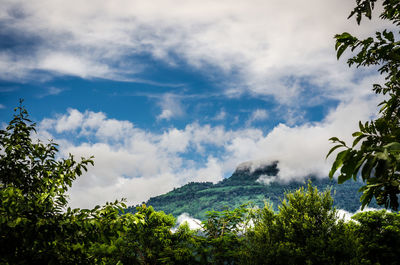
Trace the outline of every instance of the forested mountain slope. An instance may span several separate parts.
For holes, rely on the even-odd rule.
[[[278,173],[277,162],[252,170],[250,164],[244,163],[238,167],[231,177],[227,178],[216,184],[209,182],[192,182],[171,191],[165,194],[150,198],[145,204],[153,206],[158,211],[163,211],[168,214],[171,213],[176,217],[183,213],[187,213],[196,218],[204,219],[207,211],[214,210],[220,211],[226,207],[235,208],[245,203],[251,202],[259,207],[263,207],[266,201],[272,203],[276,210],[283,197],[285,192],[294,190],[306,185],[307,180],[311,180],[313,185],[320,190],[330,189],[334,198],[334,205],[338,208],[353,212],[359,209],[360,205],[358,189],[361,187],[361,183],[352,181],[341,185],[337,184],[335,180],[329,180],[329,178],[320,179],[313,177],[308,178],[304,181],[300,182],[293,181],[288,183],[281,183],[273,180]],[[265,178],[272,180],[267,184],[261,182],[260,179]],[[135,212],[135,207],[128,207],[127,212]],[[376,207],[376,203],[374,202],[369,206]]]

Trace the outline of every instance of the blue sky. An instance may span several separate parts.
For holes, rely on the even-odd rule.
[[[374,70],[349,69],[344,60],[336,61],[333,35],[345,31],[355,32],[364,37],[383,25],[380,21],[365,22],[361,27],[345,19],[353,6],[352,1],[342,0],[337,1],[319,0],[296,1],[284,0],[219,1],[126,1],[122,0],[106,1],[14,1],[0,0],[0,121],[3,125],[8,122],[19,99],[23,98],[33,120],[38,123],[38,137],[44,140],[53,139],[60,144],[60,155],[95,156],[95,167],[74,183],[70,193],[72,206],[89,207],[122,197],[127,198],[129,204],[135,204],[191,181],[218,181],[231,175],[238,164],[250,160],[254,166],[278,160],[280,171],[277,181],[299,180],[311,174],[326,178],[330,161],[323,159],[330,146],[327,138],[339,135],[347,140],[355,129],[358,120],[368,120],[376,110],[377,99],[371,93],[371,84],[380,80]]]

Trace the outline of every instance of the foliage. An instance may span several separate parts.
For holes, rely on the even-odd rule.
[[[359,123],[359,131],[353,134],[354,140],[351,146],[335,137],[329,139],[334,143],[338,143],[329,151],[328,156],[338,148],[346,149],[338,153],[330,171],[331,179],[336,171],[340,171],[338,182],[342,183],[352,178],[356,180],[358,173],[366,184],[359,190],[364,193],[361,197],[362,207],[368,205],[374,196],[378,204],[397,210],[399,205],[398,198],[400,191],[400,97],[400,74],[399,70],[400,60],[400,42],[397,38],[399,32],[386,29],[381,32],[376,32],[375,37],[370,37],[361,40],[347,32],[335,36],[336,42],[337,58],[341,57],[344,51],[348,49],[357,54],[346,61],[349,66],[355,65],[358,67],[379,65],[379,73],[385,76],[385,85],[373,84],[373,91],[377,94],[385,95],[385,100],[380,103],[381,107],[378,118],[369,122]],[[397,31],[400,24],[400,2],[396,0],[384,0],[380,18],[391,22]],[[349,18],[355,15],[359,25],[363,16],[371,19],[373,9],[377,0],[356,0],[357,6],[351,13]]]
[[[243,246],[243,235],[249,227],[249,224],[252,219],[252,209],[247,206],[249,205],[241,205],[240,207],[232,210],[226,209],[222,211],[211,211],[207,213],[207,220],[203,221],[203,227],[207,242],[207,247],[205,253],[208,257],[206,261],[210,264],[237,264],[240,259],[241,253]]]
[[[378,264],[393,265],[398,264],[400,253],[400,214],[388,212],[384,210],[379,211],[371,211],[358,213],[352,218],[358,222],[356,226],[355,233],[359,241],[359,249],[361,264]]]
[[[150,206],[142,205],[137,207],[137,213],[135,214],[140,220],[140,222],[132,223],[128,226],[125,234],[119,238],[116,244],[117,250],[113,255],[117,262],[119,260],[124,264],[194,264],[193,248],[196,243],[194,240],[195,233],[189,229],[188,225],[182,225],[173,232],[175,224],[175,218],[171,215],[167,215],[162,212],[157,212]]]
[[[94,256],[95,245],[109,246],[126,224],[138,221],[131,215],[121,217],[120,213],[126,206],[121,202],[109,203],[102,207],[98,206],[92,210],[84,210],[67,208],[67,198],[66,191],[72,185],[72,181],[86,169],[88,164],[94,164],[91,159],[82,158],[80,162],[76,162],[71,154],[65,159],[56,159],[57,145],[52,142],[45,144],[39,141],[35,142],[31,138],[35,130],[35,124],[30,121],[27,112],[21,102],[20,106],[15,109],[16,113],[6,129],[0,131],[0,232],[0,263],[11,264],[87,264],[100,262],[100,256]]]
[[[347,232],[347,228],[343,221],[339,220],[336,213],[336,210],[332,207],[333,201],[329,190],[321,193],[309,183],[307,189],[301,188],[292,193],[287,193],[284,200],[279,208],[279,212],[276,214],[268,204],[261,210],[257,219],[253,230],[249,231],[248,236],[248,255],[243,263],[250,264],[351,264],[354,252],[351,246],[353,243],[353,237]]]

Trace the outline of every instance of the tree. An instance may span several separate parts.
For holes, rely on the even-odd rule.
[[[36,125],[29,120],[28,114],[21,101],[20,106],[15,109],[16,114],[5,130],[0,130],[0,260],[0,264],[82,264],[107,263],[106,252],[112,250],[114,242],[130,223],[138,223],[138,217],[131,215],[120,215],[125,205],[119,202],[109,203],[102,207],[98,206],[91,210],[67,208],[67,197],[66,192],[76,178],[86,171],[89,164],[93,164],[92,159],[82,158],[80,162],[76,162],[71,154],[67,159],[57,159],[57,144],[51,142],[44,144],[40,141],[34,142],[32,138]]]
[[[172,215],[168,215],[161,211],[159,212],[155,211],[152,206],[147,207],[144,204],[137,207],[137,211],[134,215],[140,217],[140,222],[132,223],[127,227],[126,233],[118,239],[116,243],[117,251],[111,254],[116,258],[115,263],[119,260],[124,264],[136,264],[140,265],[153,264],[195,264],[193,253],[195,249],[194,245],[196,245],[194,232],[190,230],[187,225],[183,225],[177,228],[175,232],[172,231],[175,225],[175,220]]]
[[[399,263],[400,249],[400,213],[394,213],[383,210],[378,211],[368,211],[359,213],[352,217],[358,223],[355,223],[355,234],[359,241],[359,253],[361,264],[379,264],[394,265]]]
[[[239,260],[240,260],[242,254],[243,241],[246,230],[248,228],[253,216],[253,212],[249,205],[250,204],[244,204],[237,208],[232,210],[227,207],[222,211],[211,211],[207,212],[207,219],[202,222],[205,238],[198,238],[199,241],[203,241],[203,249],[199,252],[203,252],[203,263],[212,264],[240,264]]]
[[[337,56],[339,60],[345,50],[349,49],[357,54],[347,60],[348,66],[379,66],[379,74],[386,76],[384,85],[373,84],[373,92],[383,95],[385,99],[379,104],[381,108],[376,119],[365,123],[359,122],[359,131],[353,133],[354,141],[350,147],[336,137],[329,139],[334,143],[338,143],[329,151],[328,156],[335,150],[339,148],[345,148],[336,157],[329,174],[330,178],[339,170],[338,182],[342,183],[352,178],[356,180],[359,174],[365,184],[360,190],[363,194],[360,199],[362,203],[362,208],[369,204],[374,197],[378,204],[397,210],[399,206],[398,197],[400,190],[400,75],[399,67],[400,63],[400,42],[398,38],[398,31],[393,32],[387,29],[376,32],[375,37],[370,37],[361,40],[347,32],[335,36]],[[383,8],[379,18],[389,21],[393,24],[393,28],[397,29],[400,24],[400,0],[385,0],[382,2]],[[359,25],[364,15],[370,20],[377,0],[356,0],[356,6],[350,14],[349,18],[355,15]]]
[[[307,189],[301,188],[291,193],[285,194],[285,199],[279,207],[279,212],[275,213],[270,205],[262,209],[258,218],[256,218],[254,229],[249,231],[247,235],[247,251],[248,255],[242,264],[351,264],[355,263],[354,248],[353,249],[354,238],[347,228],[346,224],[337,217],[336,211],[333,207],[333,200],[328,189],[324,192],[319,192],[317,188],[308,183]]]

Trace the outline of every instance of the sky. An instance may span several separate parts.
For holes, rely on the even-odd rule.
[[[56,0],[0,0],[0,120],[2,128],[9,122],[20,97],[37,125],[37,137],[45,141],[52,139],[60,145],[60,158],[72,154],[77,158],[94,156],[95,166],[75,181],[69,192],[71,207],[87,208],[126,197],[128,205],[134,205],[192,181],[210,181],[215,183],[231,175],[239,164],[251,160],[254,167],[279,160],[277,181],[301,180],[308,176],[327,177],[332,160],[325,157],[330,148],[329,137],[336,136],[349,141],[359,122],[374,118],[379,100],[371,91],[372,84],[382,81],[375,69],[348,68],[345,58],[351,56],[347,52],[341,60],[336,59],[333,35],[347,31],[363,38],[388,25],[377,20],[365,21],[359,27],[354,19],[346,20],[355,3],[347,0],[205,0],[201,1],[187,0],[111,0],[62,1]]]

